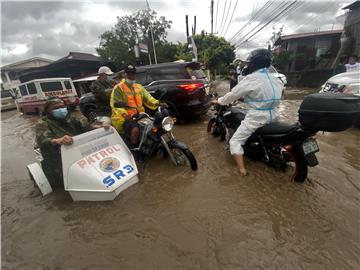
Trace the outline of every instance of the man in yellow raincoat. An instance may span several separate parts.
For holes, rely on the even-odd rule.
[[[152,97],[141,84],[136,83],[135,79],[136,75],[136,68],[130,64],[124,70],[125,79],[120,81],[113,89],[110,100],[110,104],[112,111],[112,117],[111,115],[112,124],[120,134],[124,133],[129,136],[132,147],[136,147],[138,143],[139,133],[139,127],[137,122],[133,121],[133,117],[138,114],[145,111],[144,105],[153,111],[159,106],[159,101]]]

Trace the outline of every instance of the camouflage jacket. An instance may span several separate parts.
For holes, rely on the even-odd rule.
[[[98,106],[99,111],[110,111],[110,94],[109,96],[110,91],[104,91],[107,89],[112,89],[110,82],[106,81],[102,83],[98,80],[96,80],[91,84],[90,88],[95,97],[97,106]]]
[[[71,116],[65,120],[61,121],[47,117],[44,117],[38,121],[36,128],[36,143],[38,147],[39,147],[44,158],[47,162],[61,164],[60,145],[53,145],[50,139],[59,138],[65,135],[74,136],[88,131],[91,129],[89,124],[86,119],[82,120]]]

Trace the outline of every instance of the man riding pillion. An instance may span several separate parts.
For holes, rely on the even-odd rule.
[[[91,130],[91,129],[103,127],[107,129],[111,124],[91,124],[91,126],[85,118],[81,120],[75,117],[71,116],[62,100],[58,98],[49,98],[46,103],[45,108],[45,116],[40,119],[36,127],[36,144],[39,148],[43,157],[42,166],[44,172],[53,188],[60,187],[63,185],[62,163],[61,159],[60,146],[63,145],[70,145],[74,142],[72,136],[78,135]]]
[[[263,49],[258,49],[251,52],[247,60],[248,62],[248,68],[247,66],[248,75],[233,88],[232,91],[217,100],[212,101],[214,104],[227,105],[241,98],[248,104],[250,108],[241,124],[230,140],[230,151],[236,161],[240,174],[243,176],[247,175],[243,155],[244,153],[243,146],[249,137],[259,128],[277,119],[279,115],[278,108],[282,94],[283,85],[282,81],[267,71],[271,63],[271,54],[269,50]]]
[[[120,134],[124,133],[130,137],[131,148],[135,148],[138,144],[139,132],[139,126],[137,122],[133,120],[133,117],[142,112],[146,112],[143,105],[154,111],[160,105],[159,101],[152,97],[143,86],[135,81],[136,73],[136,67],[130,65],[125,68],[124,73],[125,80],[123,80],[115,86],[111,94],[110,103],[112,111],[112,124]]]
[[[96,104],[97,108],[97,114],[102,115],[110,116],[111,112],[111,109],[109,105],[110,95],[110,94],[105,90],[114,88],[115,82],[111,81],[109,81],[108,76],[113,74],[113,73],[109,67],[105,66],[101,66],[98,71],[98,78],[91,84],[90,88],[95,97]]]

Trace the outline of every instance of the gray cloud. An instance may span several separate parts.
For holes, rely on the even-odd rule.
[[[71,51],[78,51],[95,53],[95,48],[99,42],[98,36],[115,25],[116,17],[146,8],[145,0],[123,1],[97,1],[91,2],[52,2],[1,2],[1,19],[2,25],[1,32],[2,42],[1,46],[2,56],[1,60],[3,64],[25,59],[29,57],[40,56],[56,59],[66,55]],[[174,0],[170,1],[160,0],[149,0],[151,8],[157,11],[158,15],[164,16],[169,20],[175,21],[168,33],[168,40],[174,42],[185,41],[185,25],[184,14],[198,15],[198,33],[203,29],[210,30],[210,22],[209,3],[203,2],[199,3],[195,0]],[[354,0],[324,1],[308,1],[284,20],[276,22],[278,27],[285,24],[285,34],[292,34],[292,31],[313,31],[315,27],[321,26],[321,31],[330,28],[335,21],[335,13],[347,4]],[[262,30],[251,43],[246,44],[247,47],[257,47],[271,36],[272,28]],[[236,32],[235,25],[239,28],[248,20],[249,14],[240,17],[236,14],[227,36],[228,39]],[[244,35],[263,19],[267,18],[270,14],[263,12],[256,21],[244,31]],[[22,53],[11,53],[19,45],[26,46],[29,51]],[[101,9],[104,5],[110,7],[112,14],[97,12],[97,8]],[[239,6],[237,12],[243,12],[244,7],[253,6],[253,1],[248,3],[242,3],[243,7]],[[265,2],[258,2],[259,6]],[[274,6],[279,5],[277,1]]]

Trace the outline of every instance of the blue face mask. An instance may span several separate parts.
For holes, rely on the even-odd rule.
[[[134,80],[126,79],[126,82],[131,85],[137,82],[135,81],[137,80]]]
[[[65,119],[67,117],[68,113],[68,111],[66,107],[64,108],[62,108],[56,109],[52,111],[52,115],[57,119]]]

